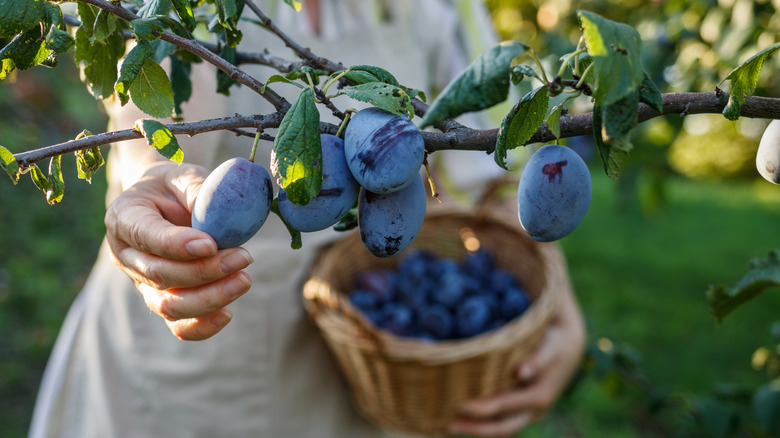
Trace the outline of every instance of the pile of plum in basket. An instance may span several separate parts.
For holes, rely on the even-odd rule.
[[[450,258],[438,256],[424,249],[413,249],[406,252],[395,269],[375,268],[359,272],[355,279],[355,288],[349,295],[350,302],[362,312],[376,326],[397,335],[433,341],[466,338],[499,328],[524,313],[532,303],[529,294],[510,272],[497,266],[490,251],[482,249],[469,254],[460,261]]]

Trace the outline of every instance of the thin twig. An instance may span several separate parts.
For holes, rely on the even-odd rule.
[[[274,34],[289,48],[298,56],[308,62],[309,65],[315,68],[322,69],[332,73],[333,72],[346,69],[341,63],[335,63],[326,58],[318,56],[309,49],[299,44],[288,36],[266,15],[262,11],[252,0],[244,0],[245,3],[258,18],[267,29]]]
[[[244,85],[259,94],[272,104],[277,111],[284,113],[291,106],[286,100],[269,88],[265,88],[264,84],[244,71],[238,68],[202,45],[196,40],[183,38],[165,29],[160,35],[161,39],[198,56],[218,68],[225,73],[232,79]],[[132,21],[140,19],[135,13],[121,6],[119,2],[114,3],[103,0],[81,0],[87,3],[93,5],[127,21]]]

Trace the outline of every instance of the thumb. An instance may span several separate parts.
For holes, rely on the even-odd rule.
[[[191,164],[185,164],[177,168],[175,172],[168,181],[171,190],[176,196],[179,203],[184,206],[190,213],[202,185],[209,172],[205,167]]]

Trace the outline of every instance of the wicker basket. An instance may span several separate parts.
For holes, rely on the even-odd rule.
[[[435,208],[430,211],[412,247],[428,249],[440,256],[460,259],[468,253],[463,243],[473,244],[476,237],[480,246],[491,250],[499,267],[512,271],[531,295],[533,303],[524,314],[499,329],[466,339],[433,342],[399,337],[377,328],[350,303],[346,294],[353,289],[354,276],[360,271],[376,268],[394,268],[401,257],[375,258],[363,247],[358,233],[354,232],[324,250],[316,262],[304,287],[304,303],[333,353],[350,387],[356,406],[365,417],[386,430],[410,434],[433,435],[444,434],[462,402],[502,391],[516,384],[516,367],[538,344],[564,290],[570,286],[564,261],[556,245],[537,243],[522,230],[516,218],[505,218],[450,208]]]

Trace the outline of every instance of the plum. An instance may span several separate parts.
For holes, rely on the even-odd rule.
[[[270,175],[263,166],[240,157],[225,161],[212,171],[204,181],[194,203],[191,217],[192,227],[205,232],[212,236],[220,249],[240,246],[251,238],[263,225],[269,214],[273,197],[273,190]]]
[[[540,148],[531,156],[522,173],[518,186],[518,213],[521,225],[534,240],[544,242],[555,241],[568,235],[580,224],[590,205],[592,193],[591,177],[587,165],[575,151],[565,146],[557,145],[547,145]]]
[[[376,107],[372,107],[357,112],[352,118],[345,131],[345,152],[348,166],[357,181],[370,192],[381,194],[394,192],[402,189],[413,182],[423,164],[424,152],[424,143],[420,131],[409,119]]]
[[[378,257],[388,257],[398,254],[408,247],[416,237],[423,223],[427,204],[426,193],[422,177],[418,174],[415,181],[403,189],[392,193],[382,194],[372,193],[365,188],[361,189],[358,202],[358,227],[363,244],[371,253]]]
[[[780,184],[780,120],[772,120],[767,127],[761,138],[756,156],[756,167],[761,176],[768,181],[775,184]]]
[[[485,331],[491,321],[492,313],[490,300],[486,296],[480,295],[474,295],[466,298],[459,305],[456,311],[456,331],[459,337],[469,337],[474,336]]]
[[[285,191],[281,189],[278,195],[279,210],[282,216],[292,228],[302,232],[318,231],[329,227],[339,222],[355,204],[359,193],[360,187],[348,168],[344,152],[344,141],[333,135],[321,134],[323,180],[319,194],[313,198],[305,205],[298,205],[289,200]]]

